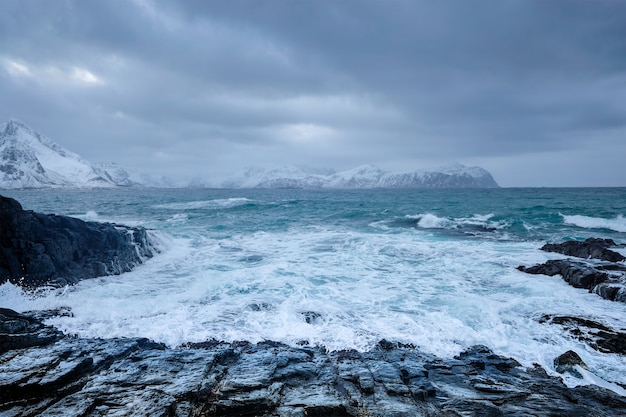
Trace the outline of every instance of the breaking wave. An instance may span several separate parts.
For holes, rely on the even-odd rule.
[[[501,220],[493,220],[494,216],[492,213],[484,215],[476,214],[470,217],[455,218],[447,217],[442,217],[429,213],[424,213],[415,215],[408,215],[404,217],[418,228],[427,229],[477,229],[487,231],[505,229],[511,225],[511,221]]]
[[[612,219],[602,218],[580,215],[566,215],[560,214],[563,218],[564,223],[567,224],[589,229],[607,229],[623,233],[626,232],[626,219],[623,215],[619,215]]]
[[[167,203],[154,206],[156,208],[162,209],[179,210],[211,209],[229,208],[251,203],[253,200],[246,198],[228,198],[224,199],[218,199],[204,200],[185,202]]]

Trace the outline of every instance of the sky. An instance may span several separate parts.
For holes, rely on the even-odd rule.
[[[247,167],[276,167],[294,165],[345,170],[369,163],[391,171],[415,171],[456,162],[489,170],[501,186],[626,186],[626,1],[614,0],[170,0],[3,0],[0,9],[0,123],[15,118],[91,162],[117,162],[123,167],[151,174],[178,177],[222,178],[237,174]]]

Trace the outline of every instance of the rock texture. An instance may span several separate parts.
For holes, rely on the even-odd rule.
[[[599,322],[586,318],[563,315],[550,315],[546,314],[541,317],[540,322],[558,325],[565,329],[574,337],[587,345],[600,352],[626,355],[626,333],[622,330],[617,330]]]
[[[145,229],[104,223],[88,222],[66,216],[48,215],[23,210],[18,201],[0,195],[0,283],[8,281],[27,287],[35,287],[44,285],[61,286],[75,283],[82,279],[127,272],[153,255],[157,250],[151,243]]]
[[[7,416],[357,416],[604,416],[626,414],[626,401],[615,393],[595,386],[566,387],[559,378],[551,377],[540,367],[523,369],[515,360],[495,355],[487,347],[477,346],[468,349],[452,360],[444,360],[421,353],[413,347],[382,340],[371,352],[342,351],[328,352],[318,347],[296,348],[268,341],[260,344],[209,342],[172,349],[145,339],[82,339],[64,335],[41,322],[40,318],[0,308],[0,415]],[[557,361],[565,363],[574,355],[568,354]]]
[[[562,259],[550,260],[544,263],[528,267],[519,265],[518,270],[531,274],[541,274],[550,276],[561,275],[564,280],[574,287],[586,289],[608,300],[626,302],[626,266],[622,262],[626,259],[623,255],[607,248],[619,246],[612,240],[608,239],[589,238],[582,242],[578,241],[569,241],[558,244],[546,244],[540,249],[550,252],[555,252],[582,259]]]
[[[590,258],[599,259],[611,262],[618,262],[626,260],[626,257],[617,252],[607,249],[610,247],[614,247],[619,246],[611,239],[593,238],[589,238],[584,241],[568,241],[557,244],[546,244],[540,249],[549,252],[555,252],[570,256],[581,258]]]

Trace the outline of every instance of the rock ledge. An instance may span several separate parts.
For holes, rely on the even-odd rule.
[[[566,387],[559,378],[551,377],[540,367],[524,369],[515,360],[497,355],[485,346],[472,346],[453,359],[445,360],[423,353],[411,346],[385,341],[369,352],[345,351],[329,352],[319,347],[296,348],[270,341],[254,344],[243,342],[228,343],[213,341],[172,349],[145,339],[84,339],[67,336],[48,326],[32,314],[22,314],[0,308],[0,414],[4,416],[236,416],[502,416],[601,416],[626,414],[626,400],[611,391],[594,386]]]

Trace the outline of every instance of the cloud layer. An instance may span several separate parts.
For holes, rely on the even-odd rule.
[[[249,166],[296,164],[344,169],[371,162],[389,170],[428,168],[455,161],[486,167],[503,186],[626,186],[626,3],[615,0],[517,0],[439,1],[379,0],[181,1],[119,0],[90,2],[75,0],[61,2],[6,0],[0,18],[0,119],[15,117],[91,161],[113,161],[148,173],[178,176],[225,176]]]

